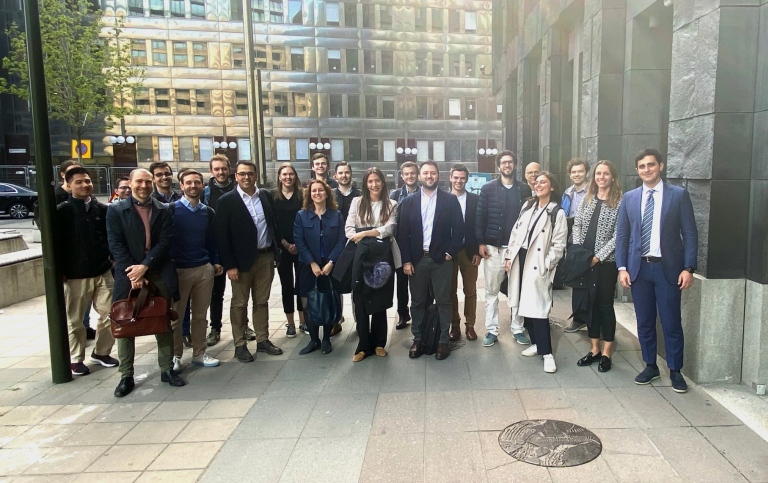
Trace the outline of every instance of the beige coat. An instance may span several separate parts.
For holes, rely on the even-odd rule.
[[[522,211],[511,233],[504,259],[512,261],[509,277],[508,294],[508,304],[518,316],[543,319],[548,318],[552,305],[552,284],[557,263],[564,256],[568,232],[566,217],[562,210],[558,210],[554,230],[551,226],[551,211],[558,205],[551,201],[546,208],[546,212],[539,217],[541,210],[534,211],[534,207]],[[535,220],[536,223],[527,253],[522,278],[522,291],[521,289],[519,252],[528,235],[528,228]]]

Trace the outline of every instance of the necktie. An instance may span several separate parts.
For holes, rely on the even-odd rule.
[[[654,190],[649,190],[647,200],[642,219],[641,240],[641,254],[645,256],[650,252],[650,248],[652,229],[654,209],[654,197],[653,199]]]

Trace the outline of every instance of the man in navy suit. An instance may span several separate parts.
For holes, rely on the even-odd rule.
[[[438,188],[439,172],[437,164],[433,161],[425,161],[420,168],[421,189],[416,193],[404,199],[400,207],[398,235],[397,239],[401,252],[404,274],[409,276],[409,282],[412,299],[411,313],[414,341],[409,353],[409,357],[416,358],[422,355],[421,346],[421,327],[425,314],[429,297],[429,287],[431,283],[435,301],[438,307],[441,331],[435,359],[442,360],[450,356],[449,339],[449,329],[452,318],[452,307],[450,291],[454,259],[458,256],[458,252],[464,242],[464,221],[460,204],[456,196]]]
[[[681,292],[692,285],[697,262],[698,234],[691,201],[686,189],[661,182],[661,175],[664,165],[663,156],[655,149],[644,149],[635,158],[636,170],[644,185],[626,193],[619,212],[616,240],[616,260],[619,271],[619,280],[622,286],[631,290],[635,307],[639,338],[646,367],[635,379],[636,384],[644,385],[661,376],[656,361],[657,348],[656,325],[657,307],[663,330],[667,361],[673,390],[680,393],[687,392],[687,385],[682,375],[684,337],[681,322]]]

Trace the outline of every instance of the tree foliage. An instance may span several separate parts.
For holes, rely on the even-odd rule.
[[[110,28],[105,28],[102,12],[94,7],[90,0],[40,0],[40,19],[47,100],[50,117],[65,122],[79,142],[90,128],[102,128],[105,121],[110,128],[112,123],[136,112],[132,107],[125,107],[124,99],[132,97],[143,84],[145,72],[141,67],[131,66],[130,45],[120,38],[124,21],[122,17],[110,18]],[[10,53],[2,62],[7,75],[16,82],[0,77],[0,93],[9,93],[25,99],[29,97],[29,83],[26,42],[24,35],[14,23],[7,32],[10,42]]]

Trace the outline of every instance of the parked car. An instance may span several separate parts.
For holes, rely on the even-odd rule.
[[[0,183],[0,215],[7,215],[15,219],[22,219],[31,216],[37,204],[38,198],[37,192],[25,187],[9,183]]]

